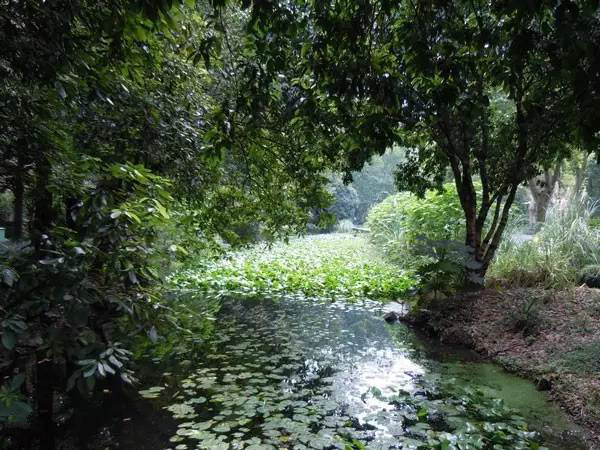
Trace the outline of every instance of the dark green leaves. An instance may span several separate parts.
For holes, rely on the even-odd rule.
[[[9,316],[0,322],[1,341],[4,347],[8,350],[13,350],[17,341],[17,337],[25,332],[28,328],[26,323],[24,317],[18,314],[13,314],[15,315]]]

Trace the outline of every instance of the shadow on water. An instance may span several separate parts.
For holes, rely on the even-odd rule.
[[[322,302],[294,296],[276,300],[224,300],[216,319],[212,336],[204,340],[195,353],[164,373],[165,368],[148,361],[143,369],[146,388],[141,392],[147,399],[136,398],[132,407],[116,408],[105,430],[111,436],[99,448],[209,450],[342,449],[347,441],[362,442],[368,449],[451,448],[458,438],[470,448],[479,449],[485,439],[505,450],[537,448],[540,439],[549,450],[585,450],[576,430],[563,413],[529,382],[505,372],[497,366],[479,361],[474,353],[441,346],[420,336],[402,324],[385,324],[380,304],[373,302],[355,304]]]

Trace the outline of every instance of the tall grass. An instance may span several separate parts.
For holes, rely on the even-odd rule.
[[[593,226],[590,220],[596,207],[586,199],[575,200],[571,199],[563,199],[551,206],[547,213],[546,222],[538,233],[530,241],[520,242],[514,236],[515,228],[507,230],[504,241],[488,274],[489,279],[512,285],[527,286],[538,285],[550,288],[558,288],[573,285],[578,282],[583,272],[600,272],[600,228]]]

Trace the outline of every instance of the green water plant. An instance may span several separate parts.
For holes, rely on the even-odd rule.
[[[393,264],[386,262],[373,252],[365,238],[346,234],[331,234],[310,236],[270,245],[261,244],[247,249],[229,254],[216,261],[200,261],[170,277],[170,284],[179,289],[200,290],[214,296],[268,297],[296,293],[309,297],[323,297],[353,300],[363,298],[391,300],[406,296],[415,283],[410,274]]]

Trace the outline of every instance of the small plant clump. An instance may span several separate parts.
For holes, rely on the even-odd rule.
[[[375,255],[364,238],[345,234],[330,234],[294,239],[287,243],[276,243],[270,246],[262,244],[240,251],[229,254],[216,261],[200,261],[170,277],[170,283],[180,289],[186,288],[205,291],[209,294],[220,296],[227,295],[246,297],[276,296],[293,293],[306,296],[353,300],[364,298],[383,300],[394,300],[407,295],[415,283],[408,273],[391,263],[387,263]]]
[[[578,346],[562,353],[558,355],[553,365],[558,371],[570,373],[591,374],[595,374],[600,373],[600,341],[595,341],[581,344]]]

